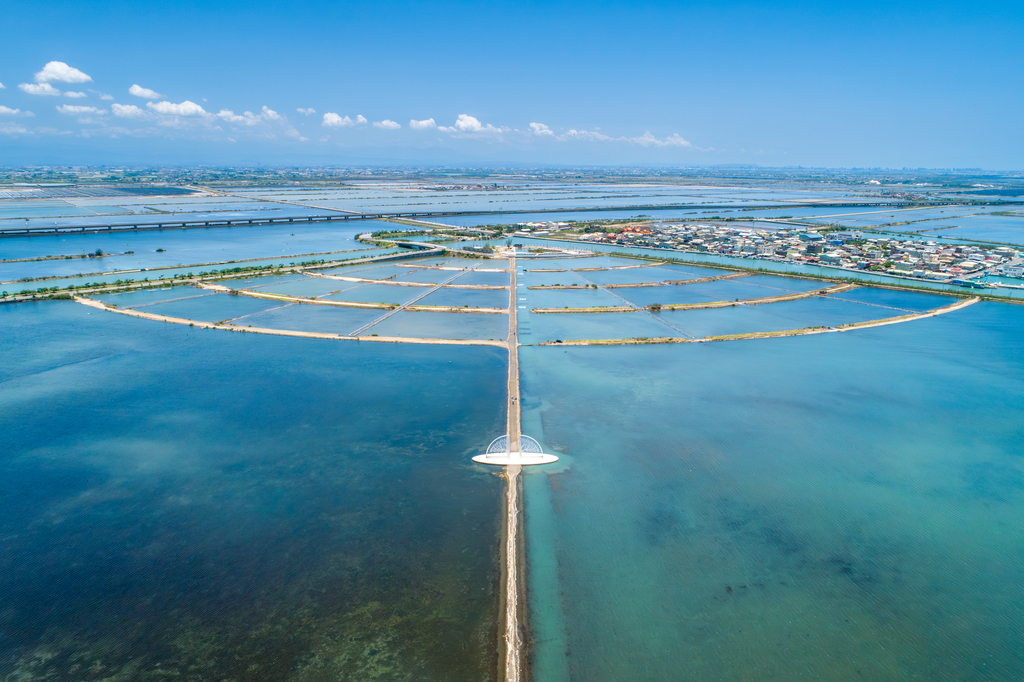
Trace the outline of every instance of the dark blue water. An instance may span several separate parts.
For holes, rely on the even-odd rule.
[[[505,428],[506,354],[502,349],[355,343],[207,331],[99,312],[70,302],[0,305],[0,426],[1,432],[0,520],[0,680],[157,680],[494,679],[497,668],[497,606],[500,479],[467,463],[469,455]]]

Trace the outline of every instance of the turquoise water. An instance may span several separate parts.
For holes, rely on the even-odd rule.
[[[543,682],[570,680],[912,680],[1019,681],[1024,665],[1018,634],[1024,617],[1024,473],[1020,455],[1024,415],[1024,307],[983,303],[940,317],[848,333],[712,344],[612,347],[527,347],[520,350],[525,430],[564,456],[550,471],[530,470],[524,484],[534,679]]]
[[[7,680],[286,680],[306,682],[329,679],[494,680],[497,674],[500,479],[466,461],[505,425],[506,354],[504,349],[374,344],[218,332],[106,314],[69,302],[0,305],[0,350],[7,360],[0,369],[0,427],[3,431],[0,534],[3,539],[0,576],[0,678]]]

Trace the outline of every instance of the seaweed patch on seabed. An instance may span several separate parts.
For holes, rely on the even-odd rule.
[[[166,640],[161,647],[129,637],[107,637],[91,640],[69,634],[49,633],[39,645],[21,655],[11,668],[0,668],[6,682],[24,682],[39,680],[103,680],[107,682],[168,679],[257,681],[262,680],[291,680],[313,682],[342,679],[365,680],[400,680],[443,679],[453,671],[436,668],[441,659],[458,669],[458,662],[488,657],[485,653],[494,648],[495,631],[483,631],[468,639],[436,636],[458,613],[465,600],[455,579],[439,576],[433,585],[409,587],[397,603],[369,602],[353,610],[328,613],[312,605],[287,611],[283,608],[264,614],[243,614],[213,627],[183,613],[168,614],[168,623],[154,624],[155,629],[167,628]],[[474,679],[493,678],[492,666],[470,672]],[[305,589],[311,599],[317,589]],[[437,627],[428,632],[425,622]]]

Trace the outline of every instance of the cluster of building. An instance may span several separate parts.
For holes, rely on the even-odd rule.
[[[566,230],[570,228],[572,224],[565,222],[528,222],[526,223],[519,223],[514,225],[515,230],[514,235],[522,237],[539,236],[547,236],[552,232]]]
[[[577,235],[579,240],[652,248],[668,248],[782,262],[817,264],[850,269],[878,271],[896,275],[958,283],[988,275],[1024,277],[1024,261],[1019,250],[1009,247],[986,248],[968,244],[954,244],[870,236],[855,230],[821,232],[813,230],[766,230],[716,224],[676,223],[652,223],[622,227],[621,232],[591,232]]]

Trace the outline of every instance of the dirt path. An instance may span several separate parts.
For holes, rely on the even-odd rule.
[[[251,327],[190,320],[127,309],[113,308],[93,299],[75,296],[74,300],[84,305],[102,310],[145,319],[189,326],[197,328],[283,336],[353,341],[365,341],[391,343],[404,343],[438,345],[480,345],[506,347],[506,342],[489,340],[437,339],[406,337],[366,336],[352,336],[329,333]]]
[[[519,682],[521,675],[521,657],[522,639],[520,634],[519,617],[521,587],[519,583],[520,549],[521,545],[519,517],[520,503],[520,465],[506,466],[507,481],[504,549],[505,559],[504,571],[505,577],[504,603],[505,615],[504,645],[505,649],[505,682]],[[507,345],[509,356],[507,427],[512,449],[519,451],[520,427],[521,423],[519,385],[517,320],[516,311],[516,278],[515,257],[510,257],[509,327]]]

